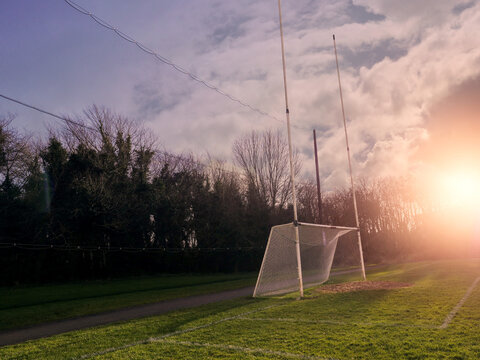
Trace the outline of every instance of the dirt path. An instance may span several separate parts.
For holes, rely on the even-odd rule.
[[[53,322],[16,330],[12,330],[0,333],[0,346],[8,345],[67,332],[115,322],[130,320],[150,316],[163,314],[171,311],[194,307],[221,301],[228,300],[251,295],[253,292],[253,286],[244,288],[221,292],[176,299],[138,306],[70,319]]]
[[[131,320],[149,316],[160,315],[172,311],[195,307],[207,304],[249,296],[253,294],[254,287],[246,287],[233,290],[169,300],[160,302],[111,311],[103,313],[79,317],[37,325],[31,327],[6,331],[0,333],[0,346],[10,345],[40,338],[47,337],[71,331],[123,321]],[[348,270],[332,272],[331,276],[356,272],[358,269]],[[368,269],[374,268],[378,266],[373,266]]]

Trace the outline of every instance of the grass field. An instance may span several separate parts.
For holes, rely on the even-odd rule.
[[[414,286],[392,290],[379,290],[325,294],[312,289],[307,290],[305,300],[295,300],[295,293],[279,298],[253,299],[241,299],[175,312],[165,315],[74,332],[6,347],[0,348],[1,359],[194,359],[212,358],[235,359],[480,359],[480,282],[480,261],[474,260],[405,264],[374,270],[369,275],[369,279],[409,282]],[[343,276],[343,281],[349,280],[347,276]]]
[[[31,325],[39,323],[98,313],[125,307],[150,303],[187,296],[197,295],[254,285],[257,273],[244,273],[242,274],[183,275],[172,275],[144,277],[136,277],[103,281],[94,281],[69,284],[60,284],[7,288],[0,288],[0,330]]]

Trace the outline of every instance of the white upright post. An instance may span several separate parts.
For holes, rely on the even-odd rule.
[[[346,143],[348,161],[349,167],[351,186],[353,198],[353,203],[357,230],[358,248],[359,246],[360,257],[362,272],[363,279],[366,280],[366,275],[363,254],[361,238],[357,206],[356,197],[353,178],[348,138],[346,122],[344,107],[342,90],[340,76],[338,60],[337,51],[336,46],[335,35],[333,35],[333,39],[335,55],[338,80],[342,112]]]
[[[292,196],[294,215],[295,240],[296,244],[296,252],[298,276],[299,283],[300,297],[303,297],[304,294],[303,289],[303,280],[302,273],[300,249],[299,236],[298,221],[296,197],[295,181],[293,161],[292,148],[290,125],[290,120],[289,111],[287,90],[286,67],[284,46],[283,33],[282,17],[281,6],[281,0],[278,1],[280,31],[281,42],[282,58],[283,71],[284,89],[286,112],[287,127],[289,151],[289,156],[290,170],[292,189]]]

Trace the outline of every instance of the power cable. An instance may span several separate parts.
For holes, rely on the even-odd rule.
[[[0,94],[0,98],[1,97],[5,99],[16,103],[29,108],[40,112],[58,119],[64,121],[69,124],[72,125],[72,124],[78,126],[94,131],[96,131],[97,130],[87,125],[79,123],[68,118],[60,116],[32,105],[30,105],[21,101],[7,96],[2,94]]]
[[[60,120],[64,121],[70,125],[72,124],[93,131],[99,130],[92,127],[72,120],[66,117],[55,114],[51,112],[32,105],[28,104],[24,102],[2,94],[0,92],[0,97],[31,109],[53,117]],[[221,167],[214,164],[205,164],[197,160],[180,155],[173,154],[166,151],[157,151],[164,156],[182,161],[192,161],[194,162],[204,169],[209,168],[213,170],[218,170],[224,173],[228,173],[232,175],[237,176],[242,172],[238,171],[226,169],[222,169]]]
[[[24,102],[2,94],[0,94],[0,97],[31,109],[53,117],[60,120],[65,121],[66,123],[75,125],[93,131],[99,130],[92,127],[72,120],[66,117],[61,116],[35,106],[28,104]],[[210,168],[214,170],[220,170],[221,172],[228,173],[238,176],[239,171],[225,169],[221,169],[220,166],[215,166],[215,164],[205,164],[197,160],[180,155],[173,154],[166,151],[160,151],[158,152],[169,158],[174,158],[183,161],[193,161],[199,165],[203,168]]]
[[[35,106],[26,103],[17,99],[4,95],[0,93],[0,97],[18,104],[50,116],[63,121],[68,124],[72,124],[92,131],[97,131],[99,130],[90,126],[72,120],[66,117],[61,116]],[[169,158],[174,158],[183,161],[193,161],[199,165],[203,168],[207,167],[215,170],[214,165],[206,164],[202,163],[197,160],[186,157],[181,155],[177,155],[170,153],[166,151],[160,151],[158,152]],[[228,172],[237,175],[239,174],[236,171],[224,169],[220,170],[224,172]]]
[[[79,244],[81,245],[55,244],[33,244],[10,242],[12,243],[4,242],[0,242],[0,248],[13,248],[25,250],[48,250],[81,251],[96,251],[119,252],[170,252],[174,253],[187,252],[208,252],[235,251],[258,250],[264,250],[264,247],[244,246],[246,247],[196,247],[188,248],[190,247],[180,248],[158,247],[142,247],[102,246]]]
[[[144,52],[154,57],[159,61],[171,67],[175,70],[189,77],[193,80],[229,99],[230,100],[239,104],[263,116],[268,117],[279,122],[283,123],[283,121],[274,116],[251,105],[233,96],[214,85],[192,73],[178,65],[169,59],[152,50],[142,43],[134,39],[109,23],[108,22],[92,13],[71,0],[63,0],[72,8],[84,15],[88,16],[93,19],[96,23],[105,28],[112,31],[121,38],[135,45]],[[310,129],[304,128],[299,126],[293,125],[296,128],[310,131]]]

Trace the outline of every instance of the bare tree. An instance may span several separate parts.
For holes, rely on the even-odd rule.
[[[157,177],[161,176],[162,172],[167,172],[171,174],[183,172],[183,173],[198,174],[203,174],[205,171],[205,166],[192,154],[182,154],[178,155],[163,149],[165,150],[156,150],[153,157],[150,171],[151,171],[153,177]]]
[[[291,197],[291,181],[289,165],[288,143],[279,131],[268,130],[263,132],[252,131],[252,132],[244,135],[235,141],[233,148],[236,163],[242,170],[248,184],[250,184],[267,203],[272,208],[276,207],[283,208],[286,206]],[[295,176],[299,174],[301,167],[301,163],[297,153],[295,151],[293,160]]]
[[[93,149],[99,151],[106,146],[113,146],[118,138],[129,138],[132,144],[132,150],[152,150],[157,148],[156,144],[157,140],[152,133],[145,128],[142,123],[136,121],[117,114],[104,107],[93,105],[82,112],[85,116],[76,118],[74,122],[65,123],[65,127],[59,132],[51,132],[57,137],[61,138],[65,145],[72,150],[81,144],[87,148]]]
[[[310,222],[319,223],[319,217],[317,193],[316,183],[311,180],[307,180],[298,184],[298,198],[300,218],[304,221]]]
[[[15,116],[11,114],[0,118],[0,185],[6,182],[22,186],[26,180],[29,169],[30,163],[34,155],[30,141],[30,136],[22,135],[16,130],[10,127],[11,122],[14,120]]]

